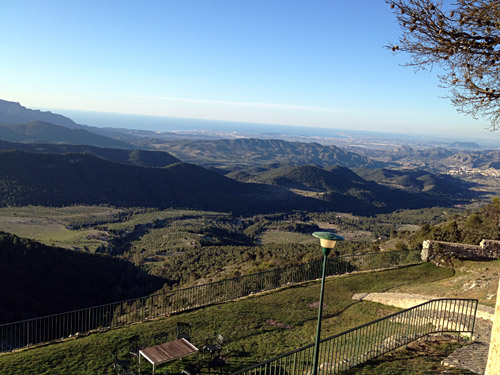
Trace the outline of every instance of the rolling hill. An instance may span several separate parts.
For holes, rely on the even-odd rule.
[[[496,150],[461,150],[439,147],[423,149],[418,149],[403,145],[395,148],[389,151],[385,150],[373,150],[359,147],[352,150],[366,157],[372,158],[386,164],[386,168],[397,168],[403,166],[406,168],[423,169],[435,173],[440,173],[447,172],[450,168],[465,167],[469,168],[486,169],[491,168],[500,169],[500,151]]]
[[[473,193],[470,189],[472,184],[445,174],[435,174],[420,170],[400,170],[380,169],[372,170],[365,168],[355,170],[358,175],[368,180],[374,181],[380,184],[400,189],[414,193],[426,193],[431,195],[453,199],[457,199],[461,198],[466,199],[473,197]]]
[[[268,187],[263,185],[241,183],[220,174],[192,164],[176,163],[163,168],[145,167],[117,163],[87,154],[73,154],[31,153],[19,151],[0,151],[0,205],[22,206],[27,205],[60,206],[79,204],[107,204],[120,207],[186,208],[247,214],[305,209],[319,210],[324,209],[324,203],[291,193],[285,189]]]
[[[84,153],[92,155],[115,162],[140,166],[155,167],[164,167],[173,164],[181,161],[166,152],[158,151],[150,151],[137,149],[133,150],[113,148],[105,148],[83,145],[52,144],[19,143],[3,141],[0,140],[0,150],[15,150],[28,152],[47,153]]]
[[[273,139],[242,138],[242,139],[201,140],[189,141],[171,141],[162,143],[160,147],[182,160],[204,166],[236,166],[245,167],[273,163],[283,163],[294,165],[314,164],[320,166],[339,165],[351,168],[360,167],[380,168],[386,165],[351,152],[346,151],[335,146],[325,146],[315,143],[291,142]]]
[[[322,168],[311,165],[303,166],[289,166],[274,168],[260,172],[255,169],[249,169],[249,171],[254,173],[253,181],[268,184],[285,186],[290,188],[303,189],[311,189],[319,191],[330,191],[345,192],[356,186],[361,186],[367,184],[364,180],[347,168],[343,167],[338,167]]]
[[[0,139],[5,141],[14,142],[45,143],[58,143],[88,145],[102,147],[133,149],[137,147],[130,144],[104,136],[92,133],[83,129],[71,129],[64,126],[57,125],[50,123],[37,121],[21,124],[0,124]]]
[[[351,212],[361,212],[370,214],[376,212],[388,212],[400,208],[418,208],[436,205],[451,205],[456,200],[446,197],[439,197],[420,192],[417,194],[381,185],[361,177],[348,168],[335,166],[335,167],[322,168],[310,165],[305,166],[291,166],[276,168],[270,168],[264,171],[253,169],[243,170],[231,173],[226,176],[242,181],[281,186],[293,190],[298,191],[307,196],[313,196],[335,206],[337,210]]]
[[[177,163],[164,168],[141,167],[116,163],[86,154],[45,154],[16,151],[1,151],[0,156],[0,202],[4,205],[38,205],[57,206],[75,204],[109,204],[117,206],[176,207],[204,208],[222,210],[240,206],[246,201],[239,196],[258,190],[192,164]]]
[[[418,208],[452,203],[452,201],[427,194],[413,194],[379,185],[374,182],[364,180],[348,169],[339,167],[325,169],[311,166],[283,167],[263,172],[254,177],[253,183],[243,183],[195,165],[184,163],[175,163],[163,168],[146,167],[117,163],[87,154],[73,154],[33,153],[10,150],[0,152],[0,204],[17,206],[30,205],[59,206],[78,204],[107,204],[120,207],[186,208],[230,212],[241,215],[270,212],[288,212],[292,210],[325,211],[330,210],[366,214],[382,213],[402,208]]]
[[[468,151],[463,151],[456,153],[444,160],[444,163],[451,166],[461,166],[465,167],[474,168],[484,169],[491,168],[500,169],[500,151],[496,150],[490,150],[488,151],[474,151],[476,152]]]

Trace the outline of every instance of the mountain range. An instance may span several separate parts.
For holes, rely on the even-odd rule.
[[[126,142],[94,133],[95,128],[77,124],[64,116],[27,109],[18,103],[0,101],[0,121],[13,121],[0,127],[0,166],[0,205],[39,205],[58,206],[72,204],[108,204],[116,206],[169,207],[230,211],[246,214],[261,212],[300,210],[329,210],[368,214],[390,211],[401,208],[414,208],[452,204],[471,197],[468,186],[453,178],[420,171],[396,171],[382,168],[393,164],[399,158],[422,157],[423,151],[404,146],[394,150],[390,160],[376,161],[371,158],[333,146],[326,146],[315,143],[291,142],[273,139],[232,139],[165,141],[154,145],[154,139],[142,141],[129,132],[122,137],[141,146],[148,144],[163,151],[148,151]],[[441,159],[453,157],[457,153],[446,149],[427,151],[427,157]],[[120,129],[113,129],[114,134],[120,134]],[[356,168],[357,174],[348,168]]]
[[[71,129],[82,128],[84,127],[74,122],[74,121],[67,117],[47,111],[34,110],[26,108],[19,103],[3,100],[0,99],[0,124],[20,124],[38,121],[63,126]]]
[[[423,193],[450,199],[454,199],[461,198],[466,199],[470,198],[474,195],[470,189],[474,184],[462,180],[445,174],[434,174],[426,171],[405,169],[406,170],[375,169],[360,168],[355,170],[358,175],[368,180],[377,182],[379,184],[405,190],[414,193]]]
[[[458,180],[451,177],[447,181],[428,189],[413,190],[400,186],[386,186],[364,178],[347,168],[336,166],[323,168],[311,165],[304,166],[264,167],[255,167],[227,174],[227,176],[241,181],[281,186],[306,196],[326,201],[335,206],[337,210],[353,210],[359,212],[386,212],[400,208],[417,208],[434,205],[449,205],[471,197],[468,188]],[[440,181],[439,177],[424,172],[420,174],[427,177],[422,184],[433,178]],[[453,190],[455,181],[459,187]],[[449,193],[450,188],[456,195]]]
[[[137,148],[141,148],[140,142],[144,136],[155,134],[154,132],[139,132],[142,136],[135,136],[135,131],[126,129],[120,129],[90,126],[77,123],[68,117],[48,111],[33,110],[20,105],[20,103],[3,100],[0,99],[0,124],[9,125],[22,125],[19,130],[13,132],[22,133],[13,136],[20,138],[23,132],[22,128],[28,124],[37,123],[45,123],[59,126],[66,129],[52,128],[48,134],[32,125],[31,124],[32,131],[24,134],[23,142],[32,142],[55,143],[52,137],[54,129],[64,132],[58,136],[58,143],[79,144],[88,144],[100,147]],[[83,132],[68,132],[67,129],[80,130]],[[93,137],[87,133],[98,135],[101,137]],[[15,141],[11,139],[0,137],[0,139]],[[69,136],[69,139],[65,139],[63,135]],[[34,134],[39,139],[33,139]],[[79,134],[82,138],[78,139]]]
[[[248,186],[192,164],[178,163],[161,168],[142,167],[117,163],[87,154],[72,153],[68,154],[34,153],[15,151],[0,151],[0,203],[4,205],[36,205],[57,206],[75,204],[99,204],[104,203],[113,205],[134,207],[139,206],[164,208],[172,206],[222,210],[229,210],[233,205],[238,206],[236,197],[250,192]]]
[[[371,214],[390,211],[401,208],[416,208],[452,203],[452,200],[425,194],[415,194],[381,185],[364,179],[345,167],[322,168],[314,166],[282,167],[265,171],[255,175],[251,181],[242,182],[198,166],[186,163],[175,163],[162,168],[141,166],[118,163],[88,154],[76,153],[57,154],[53,153],[37,153],[9,150],[0,152],[0,205],[31,205],[60,206],[76,204],[107,204],[120,207],[186,208],[232,212],[238,214],[248,214],[297,210],[321,211],[326,210],[344,211],[360,214]]]
[[[0,139],[5,141],[16,142],[39,143],[57,143],[90,145],[100,147],[125,148],[136,148],[135,146],[121,141],[93,133],[83,129],[73,129],[51,123],[38,121],[34,121],[29,123],[19,124],[0,124]]]
[[[292,142],[274,139],[241,138],[241,139],[198,140],[186,141],[175,141],[163,142],[159,147],[184,161],[206,166],[223,167],[227,169],[237,169],[254,165],[263,165],[271,163],[284,163],[292,165],[314,164],[320,166],[339,165],[351,168],[362,167],[378,168],[386,165],[355,153],[344,150],[332,145],[326,146],[316,143]]]
[[[385,163],[385,167],[396,168],[418,168],[436,172],[444,172],[448,171],[450,167],[463,167],[484,169],[491,168],[500,169],[500,151],[496,150],[484,150],[480,151],[474,150],[459,150],[440,147],[421,149],[414,148],[407,145],[400,145],[391,150],[378,150],[362,148],[353,148],[350,150],[363,156],[377,160],[382,163]]]
[[[307,164],[314,164],[322,166],[335,165],[342,165],[350,168],[361,167],[380,168],[386,165],[358,154],[343,150],[335,146],[324,146],[317,143],[290,142],[272,139],[232,139],[167,141],[155,138],[155,132],[133,131],[125,129],[101,128],[78,124],[67,117],[52,113],[29,109],[15,102],[0,100],[0,140],[27,143],[56,143],[88,145],[100,147],[152,149],[165,151],[186,162],[208,167],[222,167],[226,170],[274,162],[296,165]]]
[[[445,163],[448,165],[452,165],[463,166],[471,168],[475,168],[484,169],[491,168],[500,169],[500,151],[496,150],[489,150],[480,152],[477,151],[473,152],[459,152],[452,155],[443,161]]]

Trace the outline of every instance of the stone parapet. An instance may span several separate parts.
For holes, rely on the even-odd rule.
[[[442,263],[450,258],[467,259],[477,260],[482,259],[500,259],[500,241],[482,239],[480,245],[472,245],[440,241],[428,240],[423,241],[422,248],[421,257],[423,261],[427,261],[438,264]]]

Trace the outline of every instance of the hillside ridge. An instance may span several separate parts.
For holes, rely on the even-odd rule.
[[[284,163],[292,165],[315,164],[321,166],[339,165],[351,168],[363,166],[372,168],[379,168],[387,165],[362,156],[345,150],[332,145],[324,146],[314,142],[307,143],[301,142],[293,142],[275,139],[240,138],[236,139],[205,140],[183,141],[172,141],[164,142],[158,146],[182,160],[205,166],[228,166],[237,168],[255,165],[263,165],[271,163]]]
[[[21,143],[4,141],[0,140],[0,150],[14,150],[35,153],[56,153],[60,154],[73,153],[86,153],[115,162],[148,167],[164,167],[181,161],[168,153],[163,151],[153,151],[137,149],[132,150],[128,149],[99,147],[88,145],[55,144],[33,143]]]
[[[47,143],[53,143],[82,144],[100,147],[123,148],[134,149],[136,146],[111,138],[93,133],[87,130],[79,128],[70,128],[63,126],[37,120],[25,123],[9,124],[0,124],[0,139],[5,141],[14,142]]]
[[[82,126],[77,124],[71,119],[65,116],[47,111],[43,111],[30,109],[23,106],[17,102],[13,102],[0,99],[0,124],[21,124],[36,121],[46,122],[62,126],[73,129],[78,128],[82,128]]]

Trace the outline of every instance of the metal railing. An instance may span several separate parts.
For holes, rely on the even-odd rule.
[[[468,299],[436,299],[416,306],[321,340],[319,349],[318,374],[322,375],[331,374],[336,374],[354,367],[425,336],[437,333],[473,333],[478,300]],[[314,343],[258,364],[245,368],[230,375],[310,375],[313,371],[313,357]]]
[[[83,334],[97,330],[118,327],[172,314],[178,312],[222,302],[281,287],[290,284],[313,280],[321,277],[322,261],[315,261],[310,263],[253,274],[201,285],[123,301],[6,324],[0,325],[0,352],[8,351]],[[420,252],[416,250],[353,255],[328,258],[327,276],[343,274],[356,271],[363,271],[421,263]]]

